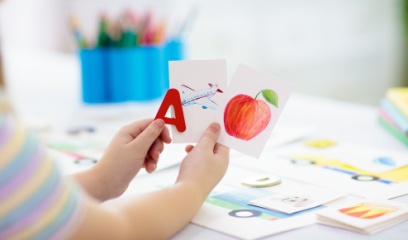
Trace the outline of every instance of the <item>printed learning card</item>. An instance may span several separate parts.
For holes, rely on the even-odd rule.
[[[398,151],[378,148],[374,149],[354,144],[322,139],[317,141],[316,139],[303,142],[298,142],[275,149],[273,153],[267,153],[260,159],[255,167],[262,169],[268,168],[272,169],[285,169],[279,172],[282,175],[293,177],[299,180],[315,184],[320,186],[329,187],[366,198],[389,199],[408,194],[408,153],[402,151]],[[271,158],[277,159],[272,167],[269,162]]]
[[[250,200],[279,195],[305,188],[314,187],[314,186],[287,178],[282,178],[281,184],[276,185],[269,187],[248,187],[241,184],[241,180],[250,178],[254,176],[269,175],[269,169],[255,170],[249,167],[243,167],[232,164],[222,180],[211,192],[207,197],[200,210],[192,220],[192,223],[235,237],[237,239],[263,239],[267,236],[280,233],[298,228],[305,227],[316,223],[316,212],[324,209],[328,207],[341,206],[348,204],[356,203],[355,199],[350,199],[346,197],[332,202],[299,212],[289,214],[248,204]]]
[[[327,208],[317,213],[317,218],[319,223],[367,234],[374,234],[408,219],[408,205],[391,201],[370,201],[368,200],[363,202],[349,206],[338,208]]]
[[[251,200],[247,203],[253,205],[290,214],[313,208],[334,200],[344,196],[344,194],[339,193],[326,190],[321,188],[309,187],[305,187],[303,188],[281,194],[274,195],[257,199]]]
[[[343,142],[337,142],[332,140],[322,139],[314,139],[284,147],[278,150],[280,155],[312,156],[334,160],[338,160],[345,164],[349,165],[351,167],[357,168],[361,171],[369,172],[375,174],[380,174],[384,172],[389,171],[408,165],[408,154],[405,152],[397,151],[388,149],[374,148]]]
[[[286,103],[291,92],[291,88],[283,82],[279,80],[259,72],[245,65],[241,64],[236,71],[232,80],[228,88],[228,91],[221,105],[222,111],[218,111],[215,120],[221,124],[221,133],[218,142],[231,148],[253,157],[259,157]]]
[[[215,113],[220,109],[220,105],[227,89],[227,69],[225,60],[191,60],[187,61],[169,61],[170,87],[179,90],[186,127],[185,132],[178,132],[172,125],[172,135],[174,143],[183,143],[198,142],[203,132],[214,119]]]

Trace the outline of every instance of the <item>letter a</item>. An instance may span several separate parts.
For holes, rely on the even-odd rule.
[[[173,88],[168,90],[165,96],[156,116],[155,119],[159,119],[157,118],[163,119],[165,123],[175,125],[177,129],[179,132],[183,132],[186,130],[186,126],[183,111],[179,91]],[[167,112],[170,107],[170,105],[173,105],[174,112],[175,118],[169,118],[165,117],[165,116]]]

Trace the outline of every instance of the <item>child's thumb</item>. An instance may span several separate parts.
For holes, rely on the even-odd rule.
[[[197,142],[197,147],[207,148],[214,149],[214,147],[217,142],[220,132],[220,126],[219,124],[214,122],[209,125],[201,137],[198,143]]]

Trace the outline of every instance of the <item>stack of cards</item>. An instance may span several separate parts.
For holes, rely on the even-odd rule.
[[[259,72],[247,66],[240,64],[228,86],[227,84],[227,68],[225,60],[192,60],[188,61],[169,61],[170,87],[178,90],[180,94],[186,130],[179,133],[173,125],[172,129],[173,143],[193,143],[198,141],[204,131],[211,122],[218,122],[221,126],[221,131],[218,142],[231,148],[253,157],[259,157],[291,93],[291,88],[282,81]]]
[[[365,234],[373,234],[395,225],[403,221],[408,219],[408,205],[403,204],[391,201],[365,201],[360,203],[340,208],[331,208],[325,209],[317,213],[318,222],[322,224],[333,226]]]
[[[300,189],[281,194],[266,197],[249,201],[248,204],[257,206],[265,208],[290,214],[313,208],[319,206],[337,199],[345,195],[344,194],[336,192],[329,191],[324,189],[312,187],[305,187]]]
[[[381,126],[399,140],[403,143],[408,146],[408,87],[395,87],[387,90],[386,95],[381,101],[378,111],[379,113],[378,119]]]

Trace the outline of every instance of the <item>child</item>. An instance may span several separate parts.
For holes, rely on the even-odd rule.
[[[149,173],[154,171],[160,155],[164,148],[164,143],[170,143],[171,139],[168,130],[161,119],[154,120],[150,119],[138,121],[123,127],[113,138],[102,158],[93,168],[70,177],[64,178],[53,163],[46,155],[44,150],[36,140],[35,136],[23,127],[2,107],[0,111],[0,239],[162,239],[167,239],[183,228],[198,211],[206,197],[223,176],[227,168],[229,159],[229,148],[216,143],[221,127],[216,123],[212,123],[204,132],[196,146],[188,145],[186,149],[187,155],[182,161],[176,182],[173,186],[150,193],[143,196],[111,201],[109,206],[99,205],[100,202],[120,196],[126,189],[139,170],[144,167]],[[4,95],[0,89],[0,106],[7,106]]]

